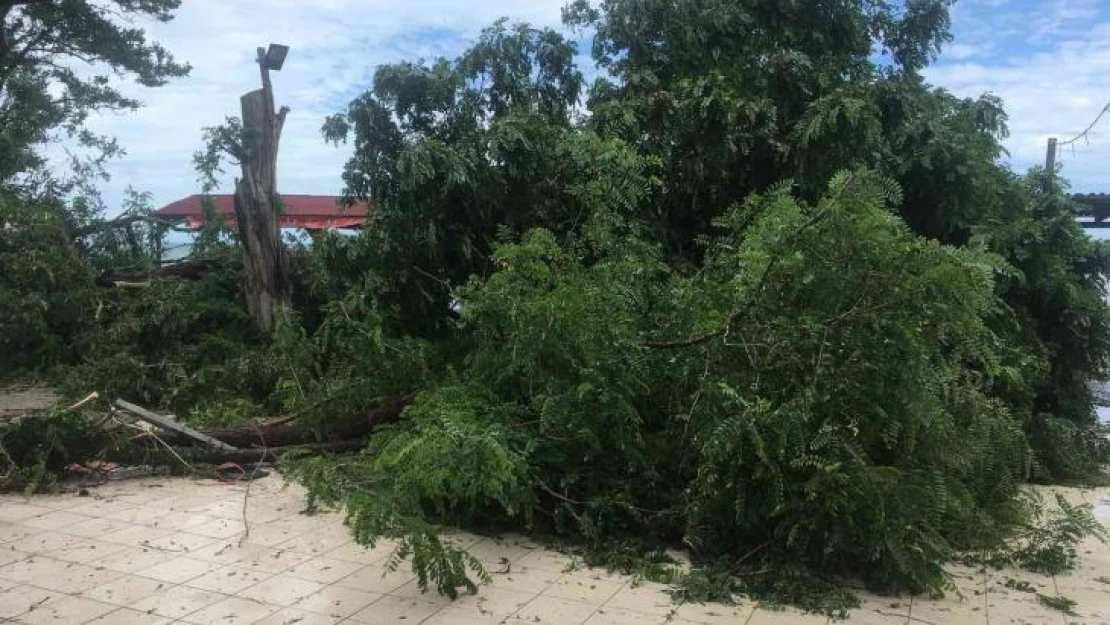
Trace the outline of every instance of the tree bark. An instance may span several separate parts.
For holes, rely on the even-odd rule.
[[[279,201],[276,189],[276,161],[281,130],[287,109],[275,112],[269,72],[264,62],[265,50],[259,47],[258,58],[263,88],[242,95],[243,151],[240,161],[242,177],[236,181],[234,205],[244,257],[244,293],[247,310],[258,329],[265,334],[271,334],[278,309],[289,304],[292,294],[289,265],[281,240],[277,212]]]

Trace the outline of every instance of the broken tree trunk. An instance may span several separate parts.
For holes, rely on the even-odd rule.
[[[268,334],[272,331],[277,310],[289,303],[291,296],[290,269],[281,241],[278,215],[279,201],[276,190],[276,160],[281,132],[288,107],[275,112],[272,86],[263,48],[258,48],[258,60],[263,88],[244,94],[241,99],[243,134],[240,161],[242,177],[236,181],[234,205],[244,257],[244,294],[248,312],[259,331]]]

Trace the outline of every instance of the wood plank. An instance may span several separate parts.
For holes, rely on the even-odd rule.
[[[157,414],[142,407],[122,400],[116,400],[115,406],[159,427],[176,432],[225,451],[238,451],[238,449],[217,439],[197,431],[162,415]]]

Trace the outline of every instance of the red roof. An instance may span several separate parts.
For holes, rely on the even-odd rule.
[[[366,202],[357,202],[349,207],[341,204],[338,196],[298,195],[281,194],[282,205],[280,217],[281,227],[288,228],[322,229],[327,228],[357,228],[365,223],[368,211]],[[173,220],[183,220],[187,228],[198,228],[203,224],[202,195],[192,195],[171,203],[156,211],[157,215]],[[231,225],[235,224],[234,197],[228,194],[209,195],[214,202],[217,212]]]

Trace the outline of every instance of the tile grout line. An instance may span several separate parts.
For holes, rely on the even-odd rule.
[[[582,622],[583,623],[587,622],[591,618],[603,607],[610,601],[622,590],[628,586],[629,582],[626,581],[619,587],[604,601],[593,610]]]
[[[526,607],[532,603],[553,587],[562,576],[567,574],[561,570],[554,581],[548,584],[525,603],[519,606],[499,621],[499,625],[505,623],[513,616],[517,614]]]

